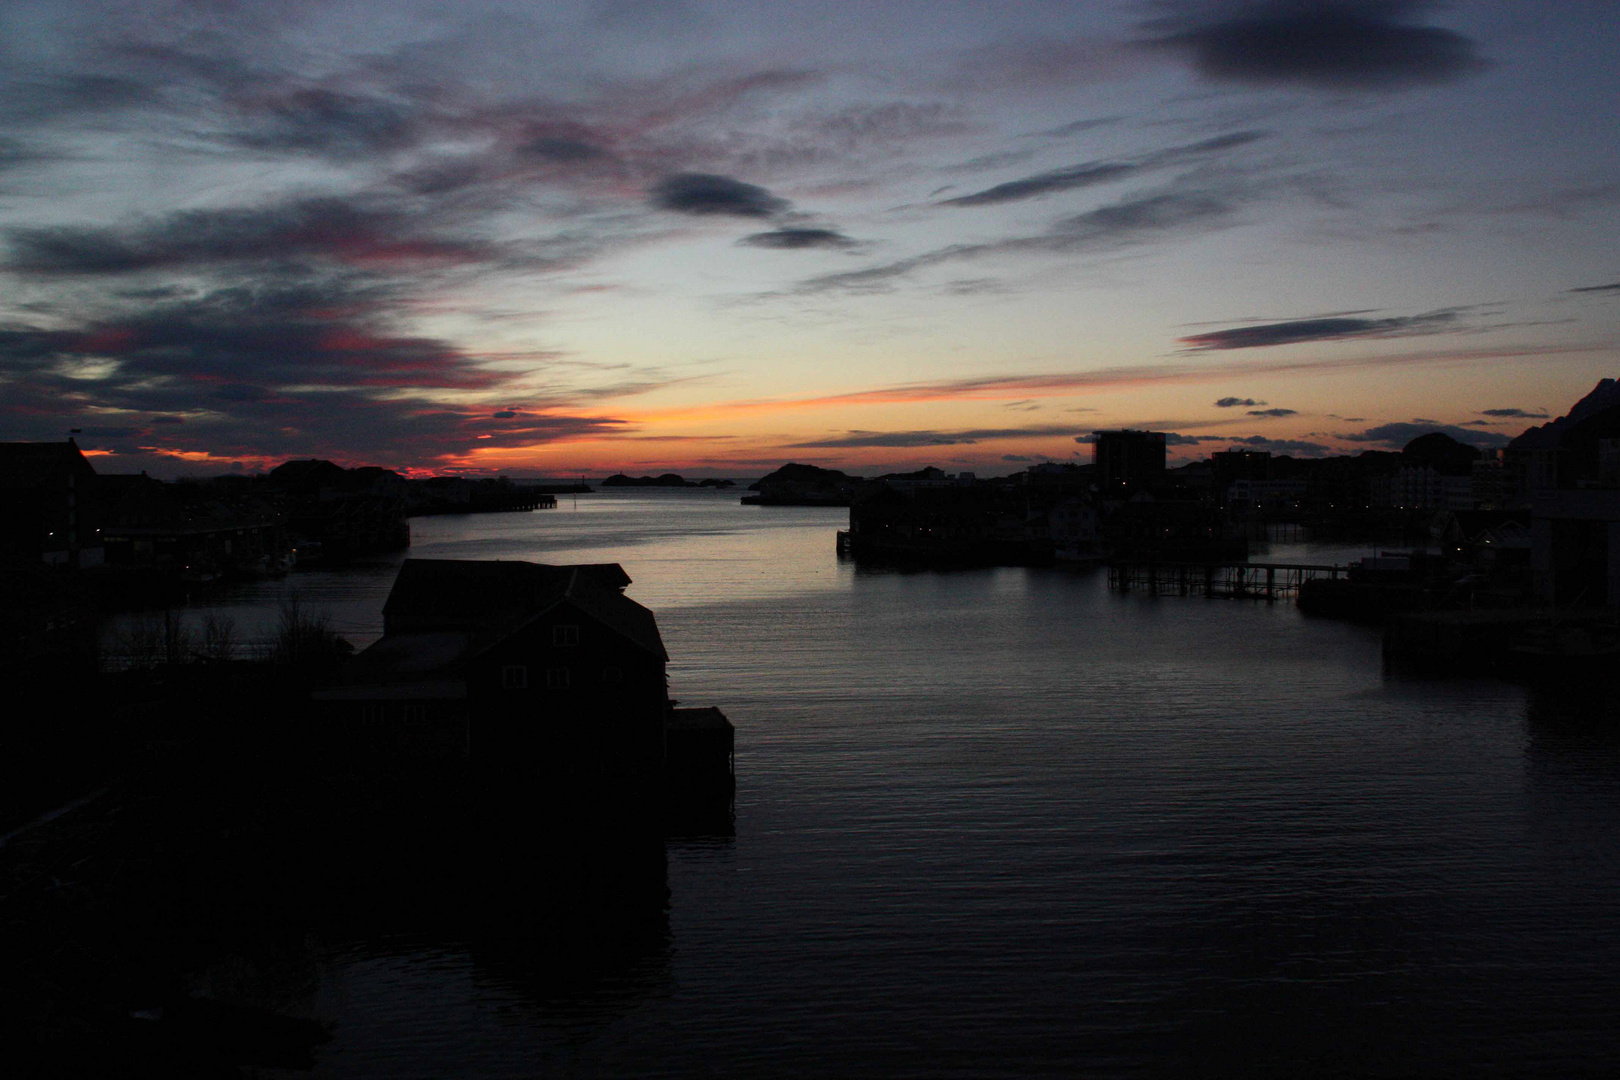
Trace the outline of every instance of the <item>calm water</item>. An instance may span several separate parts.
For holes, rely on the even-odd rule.
[[[509,894],[510,884],[473,875],[442,887],[463,901],[424,912],[401,900],[373,918],[341,918],[307,929],[293,997],[336,1031],[316,1070],[325,1076],[748,1075],[1020,1076],[1244,1072],[1559,1073],[1604,1067],[1620,1057],[1620,933],[1612,913],[1620,888],[1620,730],[1606,702],[1486,680],[1401,680],[1382,671],[1377,632],[1252,602],[1109,594],[1099,573],[1017,569],[907,573],[858,571],[832,554],[842,510],[747,508],[712,493],[618,493],[534,514],[415,519],[413,556],[621,562],[635,580],[629,594],[657,612],[671,658],[671,692],[687,704],[719,704],[737,725],[735,834],[670,840],[643,906],[653,929],[565,950],[576,928],[551,914],[514,940],[510,909],[498,921],[476,914]],[[218,602],[248,626],[284,588],[296,587],[361,644],[380,632],[379,609],[398,559],[341,572],[307,572]],[[1344,554],[1299,547],[1273,555],[1328,562]]]

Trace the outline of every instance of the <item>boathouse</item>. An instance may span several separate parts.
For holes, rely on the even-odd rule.
[[[480,766],[554,776],[647,775],[662,768],[667,711],[666,653],[652,613],[622,593],[631,580],[617,564],[558,566],[521,562],[406,559],[383,608],[385,635],[355,658],[340,682],[314,693],[340,728],[371,732],[390,746],[456,750]]]

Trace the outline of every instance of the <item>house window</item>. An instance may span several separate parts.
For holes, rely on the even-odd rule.
[[[362,705],[361,712],[361,719],[363,724],[372,725],[380,724],[383,719],[383,706],[375,704]]]
[[[570,673],[568,668],[547,668],[546,673],[546,684],[548,689],[567,689],[570,684]]]
[[[507,665],[502,668],[501,675],[501,689],[511,690],[528,688],[528,675],[526,666],[518,665]]]
[[[605,684],[619,684],[623,682],[623,672],[621,668],[617,667],[604,667],[601,672],[601,681]]]
[[[563,647],[572,646],[578,646],[580,641],[579,626],[571,624],[557,624],[552,627],[553,646]]]
[[[424,705],[406,705],[403,709],[403,718],[406,723],[420,723],[425,721],[427,717],[427,707]]]

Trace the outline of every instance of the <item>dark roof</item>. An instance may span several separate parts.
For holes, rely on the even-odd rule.
[[[53,480],[71,470],[94,472],[73,440],[61,442],[0,442],[0,486],[13,487],[32,487]]]
[[[583,566],[574,568],[575,574],[566,593],[568,600],[595,619],[664,661],[668,659],[652,612],[619,592],[586,585],[587,575],[579,572],[596,570],[600,567]],[[609,564],[616,569],[618,564]]]
[[[496,622],[523,619],[552,604],[566,592],[577,571],[584,571],[587,580],[600,589],[616,592],[631,583],[619,564],[584,564],[577,566],[557,566],[519,561],[496,561],[406,559],[383,608],[385,616],[425,617]]]
[[[556,566],[518,561],[490,561],[409,559],[404,562],[383,609],[386,618],[412,620],[420,627],[424,621],[441,621],[441,627],[478,627],[485,646],[511,633],[565,600],[593,619],[660,658],[667,659],[653,613],[620,592],[632,581],[617,563]]]
[[[358,676],[381,670],[393,674],[420,674],[448,669],[463,659],[476,644],[475,635],[469,633],[437,632],[433,633],[410,633],[385,636],[357,655],[351,668]]]

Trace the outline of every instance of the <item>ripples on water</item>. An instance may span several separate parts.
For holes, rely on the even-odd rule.
[[[557,957],[570,928],[547,921],[518,946],[466,913],[426,926],[317,932],[317,979],[307,1006],[337,1027],[318,1071],[349,1076],[800,1074],[1004,1076],[1189,1072],[1549,1072],[1605,1066],[1619,1053],[1620,940],[1610,914],[1620,881],[1620,742],[1608,703],[1485,680],[1398,680],[1382,673],[1377,632],[1259,603],[1110,594],[1100,574],[1056,569],[902,573],[860,571],[832,555],[842,511],[737,507],[734,495],[630,493],[582,497],[578,510],[415,520],[413,556],[622,562],[635,580],[629,594],[658,612],[677,698],[724,707],[738,727],[735,836],[671,840],[639,903],[658,928]],[[397,559],[288,579],[368,641]],[[249,618],[282,584],[224,601]],[[469,880],[467,911],[503,887]]]

